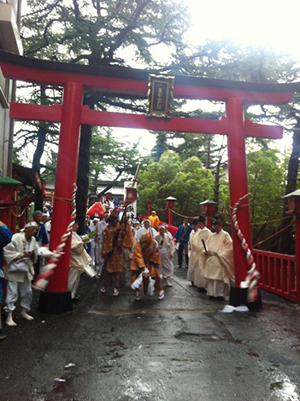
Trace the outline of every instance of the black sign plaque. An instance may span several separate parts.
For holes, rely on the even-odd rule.
[[[147,117],[166,118],[170,118],[170,112],[171,106],[173,99],[174,77],[150,74],[149,77],[148,92]]]

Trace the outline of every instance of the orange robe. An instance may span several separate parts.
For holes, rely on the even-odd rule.
[[[149,219],[151,223],[151,227],[155,229],[156,231],[159,226],[160,221],[159,217],[155,214],[156,215],[151,215],[150,214]]]
[[[158,269],[160,265],[160,258],[159,249],[155,250],[156,246],[156,242],[151,236],[151,241],[146,249],[142,249],[140,241],[138,242],[134,250],[130,269],[131,271],[131,282],[133,283],[144,270],[146,266],[150,273],[150,277],[156,281],[154,286],[157,291],[162,291],[162,285]]]
[[[129,223],[123,223],[119,226],[109,226],[105,228],[104,232],[102,248],[102,256],[105,260],[106,264],[106,273],[123,273],[123,260],[122,247],[131,249],[133,246],[133,237],[131,227]]]

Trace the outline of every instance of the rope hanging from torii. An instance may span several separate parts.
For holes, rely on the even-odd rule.
[[[71,200],[71,212],[70,221],[64,233],[61,237],[60,241],[55,250],[53,251],[53,255],[48,261],[44,268],[44,271],[40,274],[38,276],[35,280],[33,284],[34,288],[44,291],[47,286],[49,282],[50,277],[53,273],[58,264],[59,260],[64,253],[64,249],[67,241],[69,237],[72,233],[73,227],[76,217],[76,197],[77,187],[75,183],[73,185],[73,190]]]
[[[238,224],[237,213],[238,209],[241,207],[240,205],[243,200],[250,196],[249,192],[238,200],[233,209],[232,216],[233,223],[238,237],[240,240],[242,248],[244,252],[249,270],[248,271],[245,280],[240,283],[240,288],[248,288],[248,302],[252,302],[256,301],[258,297],[258,293],[257,284],[260,277],[260,273],[256,269],[256,264],[253,257],[252,253],[245,239],[243,234],[240,229]]]

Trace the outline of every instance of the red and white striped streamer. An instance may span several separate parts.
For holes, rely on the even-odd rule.
[[[248,302],[254,302],[257,298],[258,295],[257,284],[260,277],[260,273],[256,269],[256,264],[253,257],[252,253],[238,225],[237,212],[240,207],[241,202],[245,199],[251,195],[247,194],[242,197],[239,200],[235,205],[233,209],[232,216],[233,223],[238,237],[240,240],[242,248],[244,252],[249,270],[248,271],[245,280],[240,283],[240,288],[248,288]]]
[[[42,273],[38,275],[33,284],[33,288],[44,291],[48,284],[50,278],[58,264],[59,260],[64,253],[64,249],[67,241],[69,237],[72,233],[72,231],[76,216],[76,195],[77,187],[75,183],[73,185],[73,191],[71,199],[71,205],[72,209],[69,223],[64,233],[61,237],[59,244],[53,252],[53,255],[46,264]]]

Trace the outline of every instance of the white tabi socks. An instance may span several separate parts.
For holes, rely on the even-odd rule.
[[[13,320],[12,316],[12,312],[8,312],[7,314],[6,323],[8,326],[17,326],[17,325]]]
[[[34,320],[34,317],[31,316],[27,314],[26,310],[24,309],[23,309],[20,314],[21,317],[25,320],[30,321]]]

